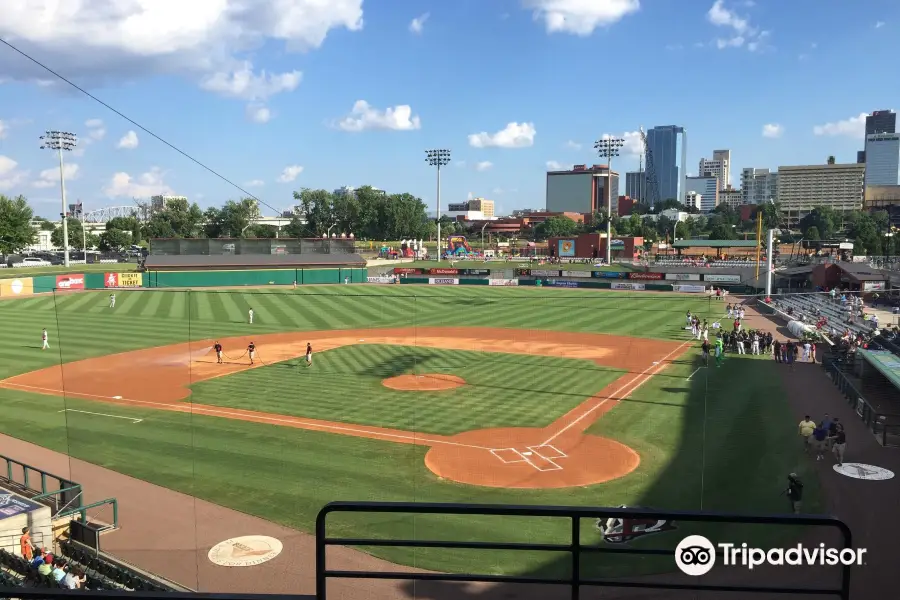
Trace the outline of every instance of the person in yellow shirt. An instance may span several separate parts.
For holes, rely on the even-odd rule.
[[[816,427],[816,423],[812,422],[809,415],[805,415],[804,420],[799,423],[799,433],[804,439],[804,451],[808,453],[812,440],[812,435]]]

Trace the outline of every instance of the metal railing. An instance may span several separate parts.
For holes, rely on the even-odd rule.
[[[826,357],[822,365],[849,404],[883,447],[900,447],[900,434],[900,414],[884,413],[875,409],[844,371],[840,368],[840,364]]]
[[[327,600],[327,584],[329,579],[372,579],[418,581],[469,582],[567,586],[571,591],[571,600],[579,600],[582,587],[640,588],[658,590],[679,590],[729,592],[750,592],[776,594],[830,595],[846,600],[850,599],[850,566],[841,566],[841,585],[834,588],[765,587],[746,585],[713,585],[666,583],[648,580],[608,579],[593,579],[582,576],[581,557],[591,553],[673,556],[676,551],[665,549],[621,548],[582,545],[581,520],[605,518],[664,520],[683,522],[832,527],[839,531],[845,548],[852,548],[852,536],[849,527],[838,519],[827,517],[784,515],[749,515],[653,510],[629,508],[608,508],[421,503],[361,502],[333,502],[323,507],[316,519],[316,600]],[[428,540],[341,538],[327,536],[327,518],[334,513],[495,516],[554,518],[568,520],[570,525],[570,541],[564,544],[529,543],[467,542]],[[327,567],[327,546],[461,549],[569,553],[569,576],[553,578],[503,575],[357,571],[332,570]]]
[[[75,515],[79,515],[80,519],[83,523],[88,523],[88,518],[87,511],[91,509],[111,504],[113,513],[113,522],[108,526],[100,530],[114,529],[118,529],[118,503],[116,498],[109,498],[91,504],[65,510],[59,512],[54,518],[59,519]]]
[[[0,455],[0,461],[5,461],[5,468],[0,476],[0,481],[35,495],[30,497],[34,499],[51,500],[58,508],[60,503],[67,503],[77,507],[81,505],[81,485],[61,477],[42,470],[7,456]],[[55,482],[56,487],[52,488],[48,483]],[[16,476],[21,472],[21,477]]]

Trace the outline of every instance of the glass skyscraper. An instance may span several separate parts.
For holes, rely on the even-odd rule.
[[[670,199],[683,200],[683,195],[687,190],[680,189],[680,182],[685,178],[683,159],[685,147],[684,128],[677,126],[672,125],[668,126],[658,126],[648,130],[646,134],[648,153],[652,155],[652,162],[656,178],[660,202]],[[682,152],[679,156],[678,139],[678,134],[682,134]],[[650,165],[650,159],[645,157],[646,164]]]
[[[865,182],[866,186],[896,185],[900,184],[900,135],[893,133],[877,133],[867,135],[865,148],[866,161]]]

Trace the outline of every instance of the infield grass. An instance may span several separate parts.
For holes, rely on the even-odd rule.
[[[145,420],[136,424],[59,409],[96,410],[97,403],[0,389],[0,431],[99,465],[308,532],[319,509],[330,500],[362,500],[615,506],[623,504],[675,508],[785,513],[782,478],[790,471],[807,472],[774,361],[747,357],[729,359],[721,369],[696,370],[694,350],[644,385],[594,425],[591,431],[617,439],[639,450],[643,460],[633,475],[601,485],[560,490],[503,490],[472,487],[439,480],[423,465],[427,448],[197,415],[115,406],[115,414]],[[481,326],[568,330],[684,340],[683,315],[688,309],[711,316],[722,309],[708,299],[659,294],[493,288],[421,288],[336,286],[291,292],[120,292],[116,309],[109,310],[105,292],[43,296],[0,303],[0,376],[5,377],[66,361],[182,341],[257,332],[392,326]],[[549,407],[540,405],[555,376],[562,392],[585,393],[576,403],[605,386],[607,372],[570,368],[581,361],[515,356],[503,380],[516,375],[516,398],[530,389],[534,398],[526,408],[511,407],[500,391],[485,392],[482,401],[495,403],[485,409],[472,397],[466,410],[387,395],[371,399],[382,359],[410,350],[402,347],[348,348],[317,354],[316,367],[332,365],[321,375],[299,374],[293,366],[276,365],[198,384],[196,392],[226,403],[244,402],[247,392],[256,389],[254,409],[343,417],[331,411],[357,410],[353,418],[401,418],[442,432],[473,428],[472,423],[528,424],[555,418],[569,401],[559,393]],[[338,535],[499,541],[568,542],[568,524],[542,519],[346,515],[332,518],[330,532]],[[565,563],[545,554],[382,548],[368,550],[394,562],[453,572],[561,574]],[[586,575],[634,573],[671,570],[671,561],[616,556],[585,562]],[[724,540],[771,542],[791,533],[768,534],[735,526],[716,527],[714,537]],[[672,547],[692,528],[681,523],[676,531],[652,536],[635,544]],[[487,365],[469,364],[460,357],[455,367],[464,378],[493,383]],[[816,479],[808,477],[804,506],[812,513],[821,507]],[[292,378],[304,378],[317,392],[302,400]],[[48,328],[53,352],[39,351],[41,326]],[[445,362],[442,352],[415,348],[415,355]],[[259,321],[251,327],[243,321],[251,304]],[[586,522],[584,540],[598,540],[598,533]],[[253,381],[255,373],[268,374],[265,381]],[[568,372],[568,378],[541,369]]]

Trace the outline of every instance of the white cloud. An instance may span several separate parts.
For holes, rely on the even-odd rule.
[[[363,26],[363,0],[212,0],[189,2],[170,0],[131,0],[124,2],[109,0],[22,0],[4,3],[0,36],[15,40],[34,54],[75,80],[89,84],[131,79],[136,76],[181,75],[224,93],[231,92],[246,98],[254,90],[290,89],[291,73],[269,77],[263,73],[237,77],[220,74],[246,73],[249,64],[237,58],[266,45],[293,52],[315,49],[321,46],[330,32],[336,29],[359,31]],[[0,77],[32,81],[46,75],[28,61],[11,60],[0,63]]]
[[[582,146],[583,145],[572,140],[568,140],[565,145],[568,149],[574,150],[576,151],[581,150]]]
[[[523,148],[533,146],[536,134],[536,130],[533,123],[525,123],[509,122],[505,128],[493,134],[483,132],[469,135],[468,139],[470,146],[478,148],[486,148],[490,147],[505,148]]]
[[[144,198],[155,195],[168,195],[173,194],[173,190],[163,180],[163,172],[158,167],[154,167],[149,171],[134,178],[126,172],[118,172],[113,175],[108,183],[103,189],[103,193],[112,198]]]
[[[522,0],[524,8],[532,11],[534,19],[544,21],[547,33],[566,33],[582,36],[589,36],[599,27],[609,26],[619,21],[626,16],[640,10],[640,0]]]
[[[85,127],[88,129],[87,136],[83,141],[88,145],[94,141],[100,141],[105,137],[106,131],[104,123],[101,119],[91,119],[85,122]]]
[[[263,124],[268,122],[271,120],[272,116],[270,109],[263,105],[259,104],[249,104],[246,109],[247,118],[253,122]]]
[[[885,22],[881,21],[877,21],[875,24],[875,27],[876,29],[881,28],[885,25]]]
[[[265,182],[263,180],[255,179],[249,181],[244,184],[244,187],[260,187],[265,185]]]
[[[822,125],[818,125],[813,128],[813,133],[818,136],[842,136],[863,139],[865,138],[865,124],[867,113],[861,113],[857,116],[835,122],[829,122]]]
[[[37,181],[33,182],[33,187],[38,188],[48,188],[60,185],[60,173],[58,167],[54,167],[45,169],[40,172]],[[63,167],[63,171],[66,181],[78,178],[80,169],[79,165],[75,163],[65,163]]]
[[[551,171],[559,171],[568,169],[563,164],[556,161],[551,160],[546,162],[546,168]]]
[[[339,121],[337,125],[340,129],[350,132],[359,132],[367,130],[385,130],[404,131],[417,130],[421,128],[420,117],[412,115],[412,108],[408,105],[398,105],[381,111],[372,107],[364,100],[358,100],[354,105],[349,115]]]
[[[422,15],[413,19],[409,26],[409,31],[416,34],[421,34],[425,23],[429,17],[429,12]]]
[[[251,101],[261,101],[280,93],[295,90],[299,85],[302,79],[302,73],[298,71],[285,72],[280,74],[268,73],[264,70],[256,74],[250,61],[243,61],[231,69],[215,72],[205,77],[200,84],[203,89],[228,97],[236,98]]]
[[[638,156],[642,154],[644,150],[642,140],[639,131],[633,131],[631,132],[625,132],[621,135],[617,134],[614,136],[623,140],[623,145],[619,153],[624,156]],[[612,134],[604,133],[601,139],[608,139],[614,137]]]
[[[779,138],[783,135],[784,129],[782,125],[773,123],[765,124],[762,129],[762,136],[768,138]]]
[[[286,183],[294,181],[303,171],[305,167],[298,165],[292,165],[284,168],[281,174],[278,178],[277,181],[281,183]]]
[[[104,124],[101,119],[91,119],[86,121],[84,125],[90,129],[102,128]]]
[[[476,164],[475,167],[476,170],[481,172],[489,170],[493,167],[493,163],[489,161],[481,161]]]
[[[139,140],[137,134],[133,130],[129,130],[119,141],[116,148],[123,149],[132,149],[137,148],[139,144]]]
[[[746,47],[751,53],[764,49],[766,41],[770,36],[770,31],[761,31],[752,25],[748,19],[740,16],[734,11],[726,8],[724,0],[716,0],[706,15],[708,21],[713,25],[720,28],[731,30],[729,37],[715,39],[715,45],[718,49],[737,48]],[[754,6],[745,4],[748,8]]]
[[[6,137],[9,129],[8,125],[2,120],[0,120],[0,139],[2,139]]]
[[[23,183],[28,176],[28,172],[19,169],[17,162],[10,158],[0,155],[0,191],[5,191],[10,190],[19,186]]]

